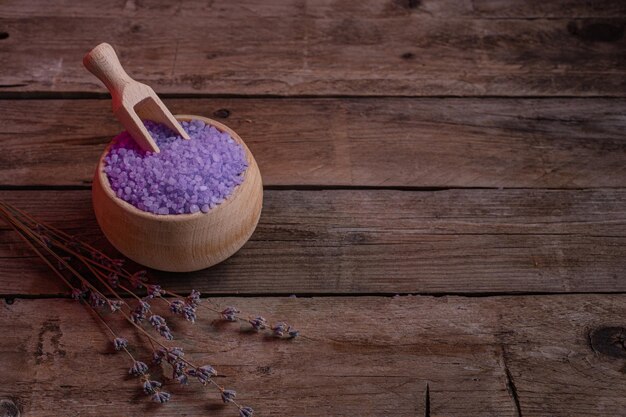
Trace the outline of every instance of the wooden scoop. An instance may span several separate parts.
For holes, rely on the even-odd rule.
[[[157,153],[160,151],[156,143],[144,125],[141,119],[146,119],[166,125],[173,131],[185,139],[190,139],[182,127],[162,102],[151,87],[133,80],[124,70],[112,46],[107,43],[101,43],[84,56],[83,63],[88,70],[103,82],[111,94],[112,98],[112,107],[113,113],[131,135],[135,141],[143,150]]]

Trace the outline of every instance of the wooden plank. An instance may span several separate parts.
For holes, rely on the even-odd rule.
[[[235,2],[227,0],[213,0],[210,4],[203,0],[187,0],[183,3],[174,3],[168,0],[153,0],[149,2],[138,2],[134,0],[121,0],[105,3],[89,0],[78,2],[70,0],[61,0],[53,2],[45,0],[30,0],[26,2],[18,0],[5,0],[0,6],[1,16],[13,18],[54,16],[59,17],[149,17],[153,18],[182,16],[201,19],[222,18],[278,17],[289,18],[301,17],[305,11],[307,16],[321,18],[358,16],[371,18],[390,17],[409,14],[426,15],[433,17],[510,18],[526,19],[545,18],[615,18],[626,17],[626,7],[623,3],[610,0],[596,0],[592,2],[580,0],[564,0],[547,2],[539,0],[526,0],[513,2],[505,0],[473,0],[469,2],[460,2],[456,0],[424,0],[420,1],[396,0],[382,2],[378,0],[364,0],[357,2],[326,0],[307,0],[306,5],[298,1],[283,1],[261,2],[253,0],[239,0]]]
[[[626,269],[626,189],[597,189],[588,191],[542,190],[457,190],[422,192],[367,190],[297,191],[266,190],[260,224],[249,242],[234,257],[211,269],[189,274],[154,273],[153,277],[162,284],[183,291],[195,288],[203,292],[227,294],[416,293],[611,292],[626,292],[623,274]],[[100,247],[111,250],[93,218],[89,190],[71,191],[2,191],[0,196],[52,224]],[[65,289],[12,231],[0,228],[0,294],[58,294]]]
[[[626,331],[621,318],[626,307],[626,296],[562,295],[546,296],[466,298],[460,297],[380,297],[225,299],[219,301],[267,313],[273,317],[290,319],[306,336],[287,343],[236,330],[237,326],[210,326],[211,318],[201,317],[195,326],[172,319],[180,338],[174,344],[186,348],[188,360],[212,364],[225,376],[218,381],[238,391],[241,402],[253,406],[259,416],[279,415],[290,416],[425,416],[426,389],[428,385],[430,416],[584,416],[620,417],[626,414],[626,378],[623,371],[624,350],[610,341]],[[26,416],[72,415],[89,416],[114,415],[200,415],[233,416],[233,409],[221,406],[215,395],[194,384],[183,388],[167,382],[166,389],[174,394],[172,402],[162,407],[152,406],[139,391],[137,381],[126,376],[129,365],[122,354],[113,354],[103,329],[87,315],[82,306],[71,300],[19,300],[0,308],[0,366],[3,371],[0,397]],[[137,338],[131,338],[131,350],[146,361],[150,354]],[[127,335],[134,334],[114,316],[108,321]]]
[[[197,114],[215,118],[231,126],[244,138],[258,160],[265,185],[322,185],[440,187],[626,187],[626,139],[623,134],[626,129],[626,101],[622,99],[431,99],[379,98],[374,99],[170,99],[165,102],[176,113]],[[0,135],[3,150],[0,154],[0,185],[81,185],[90,183],[95,165],[106,143],[121,129],[111,114],[109,100],[0,100],[0,112],[3,116],[3,128]]]
[[[349,2],[337,2],[344,13],[335,13],[330,3],[288,2],[288,13],[262,2],[247,11],[234,5],[219,13],[197,2],[193,8],[155,7],[145,14],[140,10],[125,11],[124,7],[138,7],[135,1],[118,5],[116,16],[102,6],[96,12],[56,16],[22,13],[15,17],[0,17],[2,65],[0,69],[0,84],[3,95],[18,92],[105,92],[100,83],[81,66],[82,56],[106,33],[109,42],[115,46],[126,68],[135,79],[152,85],[158,93],[221,94],[436,96],[624,96],[626,92],[624,43],[624,6],[611,6],[606,13],[618,12],[618,19],[576,17],[578,12],[551,18],[550,7],[544,12],[548,17],[512,18],[497,5],[494,17],[450,16],[432,2],[430,8],[412,8],[413,1],[400,2],[372,13],[369,8],[350,8]],[[595,15],[600,7],[581,8]],[[491,3],[483,2],[479,7],[489,10]],[[0,10],[10,10],[14,1]]]

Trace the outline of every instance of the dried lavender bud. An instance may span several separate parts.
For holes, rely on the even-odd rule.
[[[232,322],[237,321],[237,314],[241,312],[240,311],[234,307],[228,307],[225,309],[220,313],[223,319]]]
[[[114,288],[118,286],[119,282],[119,277],[118,275],[114,273],[109,273],[106,278],[110,286],[114,287]]]
[[[152,360],[153,364],[158,365],[160,365],[162,362],[163,357],[167,354],[165,353],[167,352],[163,353],[164,349],[160,349],[158,350],[153,352]]]
[[[212,376],[218,375],[214,368],[209,365],[204,366],[193,369],[188,370],[187,372],[189,376],[196,377],[202,384],[206,384]]]
[[[182,385],[186,385],[189,383],[188,376],[187,374],[182,374],[178,376],[175,379],[178,383]]]
[[[187,367],[186,363],[182,361],[178,361],[172,365],[173,373],[173,374],[172,378],[178,382],[182,385],[187,385],[188,383],[188,376],[186,372]]]
[[[160,348],[153,352],[153,362],[156,364],[161,364],[163,357],[169,363],[173,365],[179,362],[182,357],[184,356],[184,352],[182,348],[176,347],[168,349]]]
[[[66,263],[70,263],[72,260],[72,258],[68,256],[61,257],[65,263],[63,262],[59,260],[58,262],[57,260],[57,269],[60,271],[62,271],[66,269],[65,264]]]
[[[135,309],[131,314],[131,318],[136,324],[140,323],[144,320],[146,319],[146,315],[149,311],[150,310],[150,306],[147,302],[143,301],[140,301],[140,302]]]
[[[91,259],[97,262],[102,263],[104,260],[103,255],[98,252],[90,252],[90,255]]]
[[[162,295],[164,295],[164,293],[159,285],[147,285],[146,288],[147,288],[148,296],[153,298]]]
[[[118,337],[113,340],[113,343],[115,350],[119,351],[125,348],[127,348],[128,344],[128,340],[124,338],[120,337]]]
[[[129,370],[129,374],[133,375],[134,376],[138,376],[146,374],[148,370],[148,366],[144,363],[139,361],[134,361],[133,365]]]
[[[51,239],[46,236],[42,235],[40,238],[40,239],[44,245],[48,247],[48,248],[52,248],[52,243]]]
[[[167,340],[173,340],[174,338],[169,327],[166,325],[158,325],[160,326],[155,326],[155,330],[164,338]]]
[[[109,306],[111,310],[111,312],[115,312],[121,309],[124,303],[123,301],[119,300],[109,300]]]
[[[186,305],[183,309],[183,315],[186,320],[195,323],[196,318],[196,314],[195,307],[194,307],[190,305]]]
[[[167,350],[166,355],[166,359],[168,363],[175,363],[179,361],[184,355],[184,352],[182,348],[178,347],[174,347]]]
[[[236,392],[233,390],[223,390],[221,394],[221,397],[224,403],[227,403],[233,401],[236,396]]]
[[[185,308],[185,303],[181,300],[175,300],[170,303],[170,311],[175,314],[181,314],[183,311],[184,306]]]
[[[257,318],[251,319],[250,318],[249,322],[256,331],[262,330],[266,328],[267,328],[267,324],[266,320],[262,317],[260,316],[255,317]]]
[[[113,266],[119,268],[123,267],[125,260],[123,259],[107,259],[108,262]]]
[[[246,406],[239,409],[239,411],[240,417],[252,417],[254,413],[254,410],[251,408]]]
[[[158,315],[151,315],[148,320],[151,325],[156,326],[161,325],[165,325],[166,323],[165,319],[162,316]]]
[[[79,300],[85,297],[85,292],[77,288],[73,288],[71,292],[71,297],[75,300]]]
[[[186,363],[182,361],[177,361],[179,362],[175,362],[172,366],[173,374],[172,378],[175,379],[181,375],[184,375],[187,367]]]
[[[163,337],[168,340],[172,340],[173,336],[169,327],[168,327],[164,318],[158,315],[152,315],[148,320],[149,322],[159,334]]]
[[[152,380],[146,380],[143,385],[143,388],[144,392],[148,395],[152,395],[157,392],[158,388],[160,388],[162,384],[160,382]]]
[[[136,272],[129,277],[129,281],[132,287],[135,288],[140,288],[146,280],[146,274],[147,272],[145,270],[141,270]]]
[[[103,298],[100,294],[93,291],[92,290],[89,294],[88,301],[89,305],[95,308],[103,307],[106,303],[107,305],[107,300]]]
[[[192,290],[190,294],[186,299],[186,304],[195,308],[196,307],[200,304],[201,300],[200,296],[202,296],[200,292],[196,290]]]
[[[294,338],[298,336],[299,335],[299,331],[291,328],[290,326],[288,329],[288,334],[289,338]]]
[[[288,330],[288,328],[287,324],[283,322],[279,322],[273,327],[272,328],[274,336],[279,337],[283,337],[284,335]]]
[[[152,395],[152,399],[154,402],[161,403],[165,403],[169,401],[171,397],[169,393],[162,391],[159,390]]]

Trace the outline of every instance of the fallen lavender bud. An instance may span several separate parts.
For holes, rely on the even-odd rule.
[[[266,328],[267,328],[267,321],[263,318],[264,317],[258,316],[253,319],[250,319],[249,322],[256,331],[262,330]]]
[[[223,319],[233,322],[237,321],[237,314],[241,312],[240,311],[234,307],[228,307],[225,309],[220,313]]]
[[[185,308],[185,303],[181,300],[175,300],[170,303],[170,311],[175,314],[181,314],[183,311],[184,306]]]
[[[157,392],[158,388],[160,388],[162,384],[160,382],[152,380],[146,380],[143,385],[143,388],[144,392],[148,395],[152,395]]]
[[[221,393],[221,397],[224,403],[232,402],[235,398],[236,396],[236,392],[233,390],[223,390]]]
[[[160,403],[164,403],[168,402],[171,398],[171,394],[159,390],[152,395],[152,400],[155,402]]]
[[[128,347],[128,340],[124,338],[120,337],[116,337],[113,341],[113,344],[116,351],[119,351]]]
[[[288,329],[288,334],[289,338],[294,338],[298,336],[299,335],[299,331],[291,328],[290,326]]]
[[[133,365],[129,370],[129,374],[133,375],[134,376],[138,376],[146,374],[148,370],[148,366],[143,362],[139,361],[134,361]]]
[[[252,417],[254,413],[254,411],[251,407],[247,407],[247,406],[245,407],[241,407],[239,410],[240,417]]]

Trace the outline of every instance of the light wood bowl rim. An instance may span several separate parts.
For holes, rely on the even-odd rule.
[[[246,155],[246,159],[248,166],[243,175],[242,183],[238,185],[232,193],[221,203],[217,205],[206,213],[199,211],[195,213],[172,214],[162,215],[152,213],[140,209],[118,197],[113,191],[106,174],[104,171],[104,160],[108,153],[113,142],[112,140],[106,147],[100,158],[97,169],[100,182],[105,193],[108,197],[124,210],[125,210],[136,216],[143,217],[147,219],[170,222],[183,222],[198,219],[204,215],[208,215],[222,208],[226,208],[235,198],[241,191],[241,186],[248,178],[250,170],[249,169],[253,162],[253,158],[252,154],[241,137],[233,130],[227,126],[215,120],[201,116],[182,114],[184,115],[173,115],[178,121],[189,121],[195,119],[200,120],[215,127],[222,132],[226,132],[237,142],[243,147]]]

